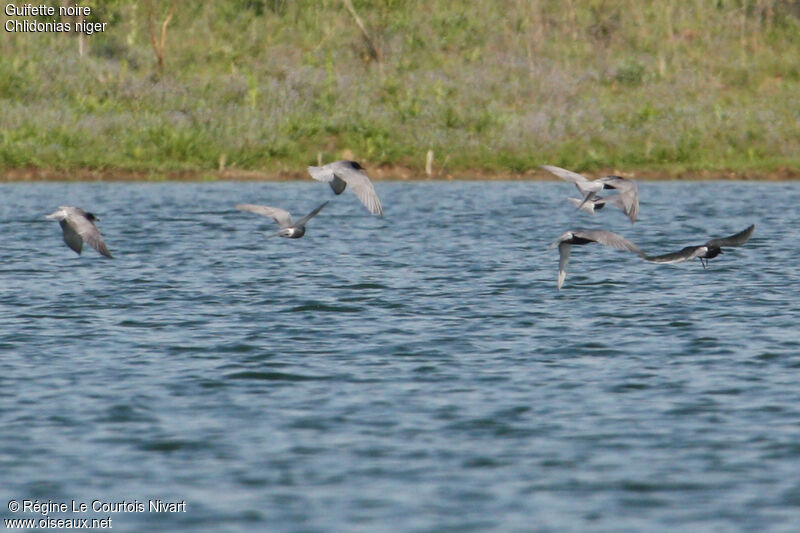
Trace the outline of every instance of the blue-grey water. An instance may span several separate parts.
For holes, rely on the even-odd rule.
[[[309,183],[9,184],[0,186],[0,220],[4,232],[0,280],[0,518],[42,518],[42,513],[8,511],[8,500],[51,502],[186,502],[186,512],[55,512],[53,518],[110,518],[116,531],[315,531],[484,532],[798,531],[800,527],[800,243],[800,183],[640,183],[641,217],[635,225],[611,207],[591,218],[564,200],[575,191],[568,183],[500,182],[376,183],[387,216],[371,217],[350,192],[334,198],[327,186]],[[698,261],[660,266],[600,245],[574,247],[564,288],[556,291],[558,251],[545,247],[567,229],[603,227],[620,233],[651,253],[664,253],[736,232],[755,222],[752,240],[712,260],[706,270]],[[86,247],[81,258],[64,245],[58,224],[43,217],[61,205],[78,205],[95,212],[114,261]],[[270,220],[232,209],[235,202],[274,204],[301,216],[326,198],[332,200],[299,240],[264,238],[276,228]]]

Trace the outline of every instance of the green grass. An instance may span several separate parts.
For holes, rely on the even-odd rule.
[[[626,0],[476,0],[362,0],[353,2],[382,55],[380,63],[370,58],[362,36],[340,0],[235,0],[199,3],[179,2],[168,27],[164,69],[159,73],[149,39],[147,2],[118,0],[93,2],[94,19],[109,22],[108,31],[86,38],[84,57],[79,57],[76,35],[3,33],[0,51],[0,168],[89,168],[152,171],[185,170],[203,172],[215,171],[223,154],[228,168],[269,172],[300,168],[316,161],[318,152],[330,161],[346,150],[371,165],[394,164],[422,169],[429,148],[450,174],[472,169],[519,173],[546,163],[577,169],[734,170],[767,172],[800,164],[800,7],[787,0],[669,0],[661,3]],[[154,1],[153,20],[158,28],[171,3]]]

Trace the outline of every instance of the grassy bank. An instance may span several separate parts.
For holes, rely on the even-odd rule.
[[[389,165],[417,172],[424,167],[427,150],[433,150],[435,172],[443,176],[468,169],[519,175],[544,162],[577,169],[635,169],[673,174],[722,169],[742,174],[794,172],[800,165],[800,18],[797,2],[773,0],[640,2],[631,0],[505,1],[407,0],[353,1],[354,10],[364,25],[366,37],[342,0],[232,0],[225,2],[139,2],[121,0],[91,3],[93,20],[108,22],[106,31],[82,39],[70,33],[6,33],[0,43],[0,167],[140,173],[178,172],[212,177],[218,169],[287,175],[317,160],[339,158],[346,149],[372,166]],[[162,25],[169,15],[163,49],[160,45]]]

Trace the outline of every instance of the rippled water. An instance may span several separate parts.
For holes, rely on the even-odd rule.
[[[574,189],[565,183],[377,183],[387,217],[370,217],[351,193],[336,197],[299,240],[265,239],[272,222],[231,208],[237,201],[278,205],[301,215],[332,195],[327,187],[312,183],[117,184],[2,184],[0,214],[5,236],[0,275],[0,517],[37,517],[31,513],[8,513],[6,500],[186,501],[186,513],[111,513],[117,531],[227,531],[796,531],[800,522],[800,380],[798,183],[641,183],[641,218],[633,227],[618,210],[584,216],[564,200]],[[564,288],[556,291],[557,251],[545,247],[567,228],[604,227],[618,232],[652,253],[663,253],[742,230],[756,223],[752,241],[713,260],[706,271],[698,262],[659,266],[599,245],[575,247]],[[63,244],[57,224],[43,217],[62,204],[80,205],[97,213],[113,262],[87,248],[80,258]],[[54,515],[102,518],[110,513]]]

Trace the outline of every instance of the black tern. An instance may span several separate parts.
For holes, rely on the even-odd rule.
[[[643,256],[646,261],[668,264],[677,263],[696,258],[699,258],[705,269],[709,260],[723,253],[722,246],[738,246],[743,244],[748,241],[754,230],[754,223],[747,228],[733,235],[727,237],[714,239],[710,240],[703,245],[695,246],[688,246],[678,251],[666,254],[655,256]]]
[[[559,167],[544,165],[540,167],[566,181],[572,182],[584,197],[577,207],[588,212],[593,213],[596,204],[590,209],[584,209],[588,203],[597,200],[601,200],[605,203],[611,203],[619,208],[628,216],[632,223],[637,219],[639,210],[638,187],[634,181],[617,176],[610,175],[594,180],[590,180],[580,174]],[[606,198],[600,198],[596,195],[604,189],[616,189],[619,193],[618,197],[614,195]]]
[[[301,238],[305,233],[305,224],[322,210],[328,204],[327,200],[308,214],[293,223],[290,213],[281,209],[272,207],[250,204],[236,204],[235,208],[241,210],[272,218],[281,227],[279,231],[269,236],[270,237],[278,236],[286,238]]]
[[[337,196],[345,190],[346,186],[350,185],[354,193],[366,208],[373,214],[383,215],[382,206],[372,183],[362,167],[357,161],[341,160],[324,165],[320,167],[309,165],[308,170],[313,179],[328,183]]]
[[[617,234],[604,230],[575,230],[565,232],[554,242],[548,247],[551,248],[558,245],[560,255],[557,288],[560,289],[565,279],[567,265],[569,261],[571,248],[572,245],[581,245],[595,242],[615,248],[619,250],[632,252],[640,256],[644,255],[640,248],[631,242]]]
[[[80,255],[82,251],[82,246],[84,241],[104,256],[109,258],[113,258],[105,244],[103,238],[95,224],[95,220],[99,220],[95,215],[80,208],[72,206],[60,206],[58,210],[45,217],[51,219],[58,220],[62,229],[64,241],[70,248]]]

